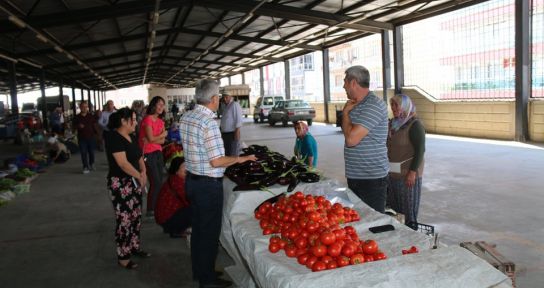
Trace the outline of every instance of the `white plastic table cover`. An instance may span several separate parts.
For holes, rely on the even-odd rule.
[[[258,221],[254,217],[254,209],[263,201],[275,195],[285,192],[285,186],[276,185],[270,188],[271,193],[263,191],[232,191],[236,184],[228,179],[224,179],[224,208],[220,240],[227,253],[233,258],[235,265],[224,268],[239,287],[280,287],[284,288],[297,287],[461,287],[512,287],[509,278],[486,262],[465,249],[458,246],[447,247],[442,245],[437,249],[431,249],[432,237],[412,230],[389,216],[377,212],[360,200],[354,193],[347,189],[348,196],[361,217],[360,221],[347,223],[355,228],[361,239],[374,239],[378,242],[380,249],[386,253],[389,259],[318,272],[314,272],[297,262],[296,258],[288,258],[283,251],[273,254],[268,251],[268,247],[270,235],[263,235]],[[367,228],[386,224],[394,225],[396,230],[373,235]],[[414,244],[421,251],[416,254],[402,255],[401,250],[410,248]],[[296,191],[300,191],[312,184],[298,184]]]

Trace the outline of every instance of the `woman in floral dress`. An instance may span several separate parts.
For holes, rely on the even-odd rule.
[[[109,166],[109,172],[107,178],[107,185],[115,212],[116,220],[115,239],[117,247],[118,264],[127,269],[134,269],[138,265],[129,258],[133,255],[140,257],[149,257],[150,254],[140,249],[140,233],[142,206],[142,191],[141,187],[145,187],[147,181],[145,164],[142,156],[142,152],[133,134],[136,126],[136,114],[132,109],[126,108],[122,108],[109,117],[108,127],[111,132],[106,140],[108,149],[107,154]]]

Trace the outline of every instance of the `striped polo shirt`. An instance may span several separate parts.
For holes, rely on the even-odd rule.
[[[180,120],[180,127],[179,127],[182,145],[184,149],[184,154],[187,172],[197,175],[213,177],[223,177],[225,168],[215,168],[211,166],[210,161],[220,157],[225,156],[224,147],[218,123],[214,119],[215,113],[207,107],[200,105],[196,105],[195,109],[189,111],[183,114]]]
[[[389,170],[389,166],[386,143],[388,131],[388,125],[387,108],[385,102],[374,94],[372,91],[365,98],[350,111],[351,122],[355,125],[361,125],[370,132],[355,146],[351,147],[344,146],[344,150],[346,178],[351,179],[375,179],[382,178],[388,175]]]

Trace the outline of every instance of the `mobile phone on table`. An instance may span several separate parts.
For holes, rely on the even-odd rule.
[[[394,226],[390,224],[386,224],[388,225],[384,225],[372,227],[369,228],[369,231],[375,234],[384,232],[388,231],[392,231],[395,230]]]

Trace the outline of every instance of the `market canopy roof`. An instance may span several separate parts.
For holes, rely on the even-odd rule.
[[[366,0],[279,0],[267,1],[245,0],[70,0],[0,0],[0,57],[16,63],[18,91],[37,89],[39,85],[40,68],[44,68],[47,85],[53,85],[63,79],[64,84],[85,88],[107,90],[149,83],[177,86],[190,86],[203,77],[224,77],[346,42],[358,38],[391,30],[398,26],[478,3],[483,0]],[[9,91],[9,71],[6,60],[0,63],[0,93]]]

